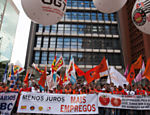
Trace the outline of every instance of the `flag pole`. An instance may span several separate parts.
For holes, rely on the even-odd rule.
[[[110,80],[110,85],[112,83],[111,80],[109,68],[108,59],[107,59],[106,63],[107,61],[108,71],[108,76]]]

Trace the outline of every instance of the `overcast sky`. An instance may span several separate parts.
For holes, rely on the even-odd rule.
[[[18,64],[23,67],[24,67],[26,55],[27,46],[29,33],[31,21],[25,14],[22,8],[21,4],[21,0],[13,0],[14,2],[17,6],[20,12],[19,17],[18,25],[17,27],[16,36],[15,38],[13,50],[11,59],[11,63]]]

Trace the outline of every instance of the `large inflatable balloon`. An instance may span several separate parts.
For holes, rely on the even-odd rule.
[[[127,1],[128,0],[93,0],[95,7],[100,11],[104,13],[112,13],[118,11],[124,6]]]
[[[132,19],[136,27],[140,30],[145,33],[150,34],[150,0],[137,0],[135,3],[135,4],[132,11]]]
[[[55,24],[60,21],[64,14],[66,10],[67,4],[67,0],[21,0],[22,6],[26,14],[33,22],[45,25],[50,25]]]

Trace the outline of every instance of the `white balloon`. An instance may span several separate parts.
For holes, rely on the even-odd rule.
[[[65,0],[21,0],[22,6],[26,14],[33,22],[45,25],[50,25],[55,24],[60,21],[64,14],[66,10],[67,5],[67,1]]]
[[[147,34],[150,34],[150,0],[137,0],[134,5],[132,12],[132,20],[136,27],[141,31]]]
[[[104,13],[112,13],[118,11],[124,6],[127,1],[128,0],[93,0],[95,7],[100,11]]]

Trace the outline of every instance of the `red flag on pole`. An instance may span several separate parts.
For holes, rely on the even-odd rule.
[[[47,67],[45,65],[45,69],[41,76],[39,82],[38,80],[38,84],[42,86],[44,89],[46,80],[47,72]]]

